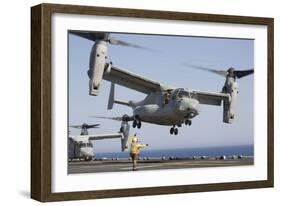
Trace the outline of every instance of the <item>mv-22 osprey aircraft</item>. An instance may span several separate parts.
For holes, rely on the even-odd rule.
[[[93,124],[89,125],[85,123],[81,125],[74,125],[68,126],[77,129],[81,129],[81,131],[80,135],[68,135],[68,158],[69,160],[78,159],[83,159],[86,161],[91,161],[94,156],[94,154],[93,141],[100,140],[119,138],[121,139],[121,149],[123,152],[127,148],[127,144],[129,135],[130,126],[127,121],[122,121],[121,127],[119,132],[115,133],[107,134],[89,134],[88,129],[97,128],[98,128],[99,124]]]
[[[133,116],[125,115],[122,117],[101,117],[111,119],[127,121],[133,121],[133,127],[141,128],[141,122],[145,122],[154,124],[171,126],[170,130],[170,134],[178,135],[178,129],[182,124],[191,125],[191,120],[199,114],[199,104],[215,105],[220,106],[223,102],[223,122],[228,123],[232,123],[235,116],[235,109],[238,93],[238,86],[237,79],[252,74],[255,70],[236,70],[230,67],[227,71],[221,70],[215,70],[198,66],[192,66],[196,68],[207,70],[225,77],[225,83],[221,92],[210,92],[191,90],[164,85],[158,82],[133,73],[118,67],[107,61],[108,55],[107,46],[108,44],[127,46],[136,48],[150,50],[147,48],[112,38],[109,33],[97,32],[75,31],[71,31],[72,34],[82,37],[95,42],[92,48],[90,56],[88,73],[89,79],[89,95],[98,96],[102,78],[111,82],[111,86],[108,104],[108,109],[112,109],[114,103],[128,106],[133,109]],[[117,84],[143,93],[148,95],[141,101],[123,101],[114,99],[114,92],[115,84]]]

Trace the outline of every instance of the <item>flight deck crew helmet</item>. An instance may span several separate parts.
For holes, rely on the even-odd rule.
[[[135,137],[133,137],[132,140],[132,142],[136,143],[137,142],[137,138]]]

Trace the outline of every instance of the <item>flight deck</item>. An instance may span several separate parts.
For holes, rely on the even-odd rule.
[[[244,158],[230,159],[223,159],[225,158],[219,159],[214,158],[204,159],[190,159],[188,158],[167,160],[159,159],[154,159],[138,160],[137,171],[159,170],[166,169],[183,169],[192,168],[215,167],[238,166],[247,166],[254,165],[254,157],[242,157]],[[132,161],[125,159],[119,159],[111,160],[105,159],[107,160],[78,161],[73,161],[69,162],[68,167],[68,173],[71,174],[89,173],[108,172],[119,172],[132,171]]]

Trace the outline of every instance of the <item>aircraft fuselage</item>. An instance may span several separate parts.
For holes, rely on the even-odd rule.
[[[148,95],[143,101],[133,104],[133,112],[135,119],[140,121],[145,122],[161,125],[180,125],[187,120],[191,119],[197,115],[198,115],[198,108],[199,104],[198,100],[185,96],[178,95],[179,90],[174,90],[169,99],[165,101],[165,96],[158,93],[153,93]]]

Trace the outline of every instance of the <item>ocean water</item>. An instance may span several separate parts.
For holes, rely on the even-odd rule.
[[[145,149],[141,150],[140,156],[143,157],[175,157],[184,158],[196,156],[220,156],[224,155],[226,156],[237,155],[250,156],[254,156],[254,145],[240,145],[238,146],[223,146],[215,147],[193,148],[189,148],[171,149],[153,150]],[[109,158],[125,158],[129,157],[129,151],[124,151],[126,152],[111,152],[95,153],[95,157],[98,158],[106,157]]]

